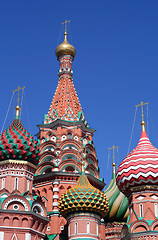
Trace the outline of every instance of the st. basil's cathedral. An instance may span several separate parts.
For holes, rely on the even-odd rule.
[[[93,141],[94,128],[90,128],[84,114],[73,83],[73,76],[72,63],[75,57],[76,53],[75,47],[68,43],[66,30],[64,36],[64,41],[57,47],[55,52],[60,67],[58,73],[59,78],[58,85],[48,112],[44,117],[43,123],[38,125],[39,132],[36,134],[37,142],[24,127],[20,119],[20,114],[19,95],[20,87],[17,89],[18,93],[18,99],[15,111],[15,117],[9,127],[0,135],[0,200],[1,204],[0,213],[0,240],[86,240],[117,240],[121,239],[144,240],[151,240],[158,239],[158,149],[151,144],[146,132],[143,111],[143,102],[140,104],[142,108],[141,136],[137,146],[124,159],[116,171],[116,165],[114,160],[111,171],[112,177],[109,185],[104,192],[103,190],[105,186],[104,179],[100,177],[98,161]]]

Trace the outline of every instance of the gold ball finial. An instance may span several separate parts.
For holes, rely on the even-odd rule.
[[[67,40],[67,32],[65,32],[64,35],[65,37],[63,43],[62,43],[58,46],[57,47],[55,51],[57,58],[58,58],[63,55],[70,55],[74,58],[76,54],[76,51],[73,45],[69,44]]]
[[[21,108],[18,104],[15,108],[16,112],[16,118],[19,118],[19,113],[21,109]]]
[[[146,124],[144,120],[141,121],[142,131],[145,131],[145,126]]]

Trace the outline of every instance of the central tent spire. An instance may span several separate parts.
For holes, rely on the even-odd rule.
[[[76,54],[76,52],[75,47],[68,43],[67,36],[67,25],[70,21],[65,20],[67,21],[61,24],[65,24],[65,31],[64,35],[65,37],[63,43],[62,43],[58,46],[57,47],[55,52],[60,65],[60,68],[58,73],[59,79],[58,85],[53,99],[51,104],[47,115],[45,116],[44,123],[45,124],[53,122],[58,119],[68,121],[83,121],[86,127],[87,123],[84,116],[78,97],[73,83],[73,80],[72,75],[73,77],[72,62]]]

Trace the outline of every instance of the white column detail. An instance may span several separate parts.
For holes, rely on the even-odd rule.
[[[4,240],[4,232],[0,232],[0,239],[3,240]]]
[[[30,233],[26,233],[25,236],[25,240],[31,240],[31,234]]]

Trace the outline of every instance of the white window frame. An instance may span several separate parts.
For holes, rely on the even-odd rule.
[[[139,206],[140,213],[140,217],[143,217],[143,206],[142,202]]]
[[[15,181],[15,190],[18,190],[18,178],[16,176]]]
[[[90,222],[87,222],[87,234],[91,233],[90,232]]]
[[[1,189],[5,188],[5,178],[2,178],[2,182]]]
[[[29,191],[30,187],[30,180],[27,180],[27,191]]]
[[[75,234],[79,233],[78,232],[78,224],[79,223],[75,222]]]
[[[155,216],[156,217],[158,217],[158,208],[157,203],[154,203]]]

